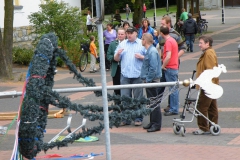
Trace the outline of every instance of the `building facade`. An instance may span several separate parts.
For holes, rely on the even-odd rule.
[[[200,8],[201,9],[218,9],[222,8],[222,0],[199,0]],[[240,0],[224,0],[224,6],[227,7],[240,7]]]
[[[31,33],[33,29],[29,21],[28,16],[33,13],[39,11],[39,5],[46,2],[43,1],[45,0],[14,0],[14,15],[13,28],[14,26],[13,33],[13,45],[15,46],[29,48],[27,47],[31,47],[31,42],[35,39],[36,35]],[[0,28],[3,34],[4,20],[4,0],[0,0]],[[71,6],[77,7],[81,6],[80,2],[82,1],[80,0],[62,0],[63,1]],[[62,1],[61,0],[57,0],[60,1]]]

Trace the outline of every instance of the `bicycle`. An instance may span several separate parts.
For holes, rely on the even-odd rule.
[[[79,70],[82,72],[84,72],[87,66],[88,62],[88,57],[89,47],[89,43],[84,43],[80,45],[80,50],[82,50],[82,53],[79,60]]]
[[[177,23],[180,21],[178,20],[174,25],[174,29],[183,37],[184,37],[183,28],[183,24]]]
[[[201,35],[202,35],[202,34],[207,32],[208,27],[207,23],[209,23],[204,19],[200,19],[197,25],[198,27],[198,34]]]

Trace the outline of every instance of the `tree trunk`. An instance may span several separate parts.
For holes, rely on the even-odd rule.
[[[135,0],[134,9],[133,20],[133,24],[136,28],[136,25],[141,25],[142,18],[143,16],[143,12],[142,10],[143,6],[142,8],[143,4],[143,0]]]
[[[12,77],[12,55],[13,37],[13,10],[14,12],[13,0],[5,0],[5,8],[4,27],[4,33],[3,38],[0,30],[0,77],[5,77],[3,78],[11,79]]]

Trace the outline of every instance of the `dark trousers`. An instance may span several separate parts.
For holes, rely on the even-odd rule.
[[[162,118],[162,117],[160,105],[156,106],[158,105],[154,105],[150,107],[152,108],[156,108],[151,112],[150,117],[150,123],[153,127],[153,124],[156,128],[160,128],[161,130]],[[146,90],[147,98],[154,97],[158,96],[157,95],[157,88],[146,88]]]
[[[111,64],[109,60],[107,58],[107,53],[109,45],[110,44],[106,44],[104,45],[105,57],[105,67],[106,69],[110,69]]]
[[[216,99],[212,99],[206,96],[204,90],[201,90],[199,97],[197,108],[204,116],[208,117],[210,121],[215,122],[213,123],[218,124],[218,114],[217,101]],[[197,122],[200,129],[204,131],[209,131],[210,126],[208,121],[203,117],[202,116],[198,116],[197,118]]]
[[[112,76],[113,84],[114,85],[120,85],[121,72],[121,68],[120,65],[118,65],[115,76],[113,78]],[[114,90],[115,95],[120,95],[121,97],[121,94],[120,89],[118,90]]]
[[[145,18],[145,16],[146,12],[143,12],[143,18]]]
[[[158,87],[157,90],[157,95],[158,95],[162,94],[162,96],[158,98],[162,98],[163,95],[164,90],[165,92],[165,87]],[[165,70],[162,69],[162,77],[160,78],[160,82],[167,82],[165,76]],[[170,103],[170,96],[169,94],[168,101],[168,106]]]

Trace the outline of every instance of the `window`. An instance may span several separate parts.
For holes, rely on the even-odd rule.
[[[15,10],[19,10],[23,8],[22,4],[21,6],[20,4],[20,0],[14,0],[14,8]]]
[[[20,0],[14,0],[14,6],[20,6]]]

